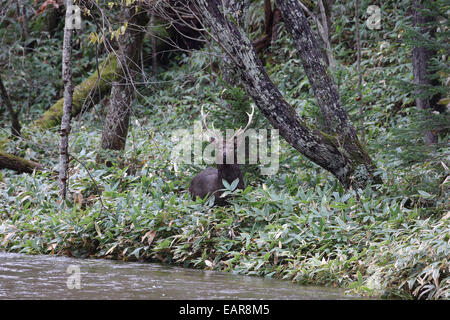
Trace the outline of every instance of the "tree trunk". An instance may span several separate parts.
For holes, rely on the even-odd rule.
[[[264,49],[269,47],[273,41],[275,41],[277,37],[277,31],[279,24],[281,20],[281,14],[279,9],[277,8],[272,9],[272,5],[270,0],[265,0],[264,3],[265,22],[264,27],[264,36],[258,39],[253,43],[255,48],[258,53],[262,52]]]
[[[116,54],[112,53],[99,65],[100,77],[97,71],[90,76],[82,83],[75,87],[73,97],[73,101],[72,116],[75,116],[85,108],[85,103],[88,98],[91,104],[98,103],[103,97],[111,92],[112,83],[118,79],[118,67]],[[159,22],[157,18],[153,27],[152,25],[151,33],[152,39],[156,40],[156,51],[152,53],[152,57],[157,57],[159,62],[163,63],[167,61],[168,52],[174,52],[172,44],[177,36],[174,28],[167,30],[165,29],[166,22]],[[41,129],[51,128],[59,125],[61,120],[62,114],[63,98],[61,98],[40,117],[34,121],[33,125]]]
[[[60,155],[59,164],[59,193],[62,199],[66,199],[69,161],[68,142],[71,126],[70,128],[73,96],[71,61],[72,45],[72,34],[73,30],[70,28],[68,23],[71,16],[72,0],[66,0],[66,17],[64,31],[62,67],[62,72],[64,87],[64,99],[60,133],[60,142],[59,151]]]
[[[341,105],[339,94],[326,67],[322,62],[320,58],[320,50],[317,42],[313,35],[306,18],[300,6],[296,0],[288,0],[284,1],[276,0],[277,5],[280,9],[287,28],[293,39],[303,66],[315,95],[318,104],[324,117],[326,125],[326,132],[334,135],[337,140],[340,151],[352,164],[354,170],[363,171],[371,176],[362,179],[373,180],[373,173],[376,168],[370,157],[364,149],[358,139],[355,128],[348,118],[346,111]],[[361,172],[357,172],[357,176],[365,176]],[[332,4],[330,1],[327,5],[330,10]],[[381,182],[377,176],[375,182]],[[357,182],[358,186],[366,183],[361,183]]]
[[[363,123],[364,117],[363,119],[364,113],[362,107],[363,105],[361,101],[362,97],[362,84],[361,61],[361,46],[360,42],[359,19],[359,0],[355,0],[355,24],[356,28],[355,33],[356,33],[357,59],[358,86],[357,93],[358,91],[357,99],[356,99],[359,104],[361,104],[358,109],[359,109],[359,123],[361,140],[364,146],[365,142],[365,133]]]
[[[20,136],[21,134],[21,126],[19,121],[17,112],[15,111],[14,110],[8,94],[4,85],[2,81],[1,74],[0,76],[0,94],[7,108],[11,121],[11,131],[12,135],[16,136]]]
[[[297,3],[305,13],[309,16],[313,18],[316,23],[319,35],[324,45],[320,48],[322,52],[322,57],[327,66],[334,70],[335,65],[335,61],[332,52],[331,44],[329,35],[330,33],[331,19],[331,9],[334,2],[333,0],[327,1],[326,0],[325,5],[322,0],[319,0],[317,5],[319,12],[320,18],[309,9],[302,1],[297,2]]]
[[[223,2],[223,6],[228,12],[236,21],[238,27],[245,29],[245,18],[249,5],[250,5],[249,0],[224,0]]]
[[[155,80],[157,79],[158,62],[157,55],[157,40],[156,36],[157,35],[151,34],[151,38],[152,58],[152,75]],[[151,11],[150,16],[150,24],[152,28],[156,27],[155,22],[155,13]]]
[[[428,70],[431,60],[436,53],[434,49],[430,49],[423,45],[418,45],[413,48],[412,60],[413,68],[414,82],[417,88],[416,91],[416,105],[419,109],[431,111],[433,107],[431,104],[431,100],[440,100],[438,99],[433,99],[424,92],[433,85],[430,79],[430,75]],[[428,24],[436,21],[436,17],[422,12],[424,8],[424,1],[418,0],[413,0],[413,23],[416,31],[423,35],[429,34],[432,38],[434,35],[436,27]],[[425,142],[430,145],[438,142],[438,136],[436,131],[430,131],[425,132]]]
[[[236,22],[238,28],[245,29],[245,19],[247,9],[249,5],[248,0],[241,1],[239,0],[224,0],[223,4],[223,8],[229,16],[233,18]],[[233,87],[239,85],[239,80],[236,76],[236,73],[234,69],[234,65],[230,59],[228,55],[224,55],[222,60],[220,66],[222,73],[223,80],[229,85]]]
[[[341,108],[338,94],[320,59],[321,54],[315,41],[300,7],[295,6],[295,1],[278,1],[278,6],[282,13],[288,29],[293,35],[306,70],[322,111],[329,126],[329,135],[309,126],[296,114],[294,109],[286,102],[279,91],[271,81],[263,67],[250,40],[228,20],[222,14],[219,9],[220,1],[196,0],[203,18],[210,28],[215,39],[219,39],[226,52],[230,54],[230,58],[236,65],[241,81],[247,92],[254,100],[257,106],[270,122],[291,145],[311,160],[335,175],[344,186],[356,188],[364,187],[373,179],[372,174],[374,166],[370,158],[359,143],[354,129],[348,121],[345,111]],[[296,10],[297,12],[286,12]]]
[[[26,7],[24,3],[22,3],[22,0],[16,0],[16,5],[18,17],[20,17],[21,18],[19,23],[20,27],[21,36],[22,42],[25,42],[29,37],[29,32],[27,16]]]
[[[319,0],[318,5],[319,3],[319,9],[322,22],[323,32],[322,38],[324,43],[325,49],[325,55],[327,64],[331,69],[335,69],[335,63],[334,56],[332,51],[330,35],[331,21],[331,12],[334,0],[325,1]]]
[[[53,37],[55,33],[59,23],[61,20],[63,11],[61,10],[61,6],[57,8],[52,5],[52,7],[49,6],[47,10],[48,10],[46,22],[46,26],[45,28],[51,37]]]
[[[121,10],[121,24],[123,25],[127,22],[128,26],[124,34],[118,38],[119,48],[117,58],[119,62],[120,71],[119,80],[113,83],[109,108],[104,128],[102,134],[101,145],[102,149],[120,150],[124,150],[127,135],[133,97],[133,81],[138,65],[139,53],[141,49],[144,35],[145,35],[144,28],[149,20],[148,16],[145,11],[141,11],[136,14],[135,12],[136,6],[127,7],[123,6]]]
[[[110,104],[105,123],[102,134],[101,143],[101,149],[122,150],[125,148],[126,139],[128,131],[129,120],[130,116],[133,91],[132,87],[129,83],[117,81],[113,83],[111,94]]]
[[[35,170],[44,170],[44,168],[41,164],[13,155],[0,151],[0,169],[8,169],[13,170],[19,173],[31,173]]]
[[[277,1],[280,10],[287,29],[293,38],[299,56],[301,60],[306,74],[312,87],[326,124],[326,130],[331,133],[347,135],[350,139],[355,140],[356,134],[352,125],[348,120],[347,114],[340,104],[340,99],[336,87],[333,83],[326,67],[320,58],[321,56],[320,49],[316,40],[313,35],[303,11],[296,0],[287,0],[285,1]]]
[[[335,0],[323,0],[323,4],[325,12],[326,20],[327,22],[328,34],[331,34],[333,30],[332,29],[332,23],[331,19],[332,15],[332,8],[335,2]]]

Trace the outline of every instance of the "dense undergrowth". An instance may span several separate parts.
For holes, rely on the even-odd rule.
[[[190,180],[204,165],[174,164],[171,154],[173,149],[172,133],[179,128],[192,130],[202,104],[208,104],[217,127],[237,127],[250,103],[242,89],[226,87],[216,73],[217,61],[207,54],[219,49],[211,47],[180,57],[158,76],[159,83],[141,89],[136,101],[126,151],[116,156],[114,166],[109,168],[96,163],[105,111],[98,105],[74,119],[71,139],[70,200],[62,203],[58,195],[57,176],[51,172],[18,175],[11,171],[0,170],[0,249],[31,254],[55,254],[116,259],[158,261],[192,267],[287,279],[304,284],[321,284],[347,288],[361,294],[383,297],[450,299],[450,277],[449,264],[450,242],[448,176],[449,150],[445,134],[436,146],[423,146],[420,124],[421,114],[414,108],[412,94],[396,84],[400,81],[412,81],[409,47],[401,41],[402,29],[397,24],[387,27],[388,37],[383,39],[375,31],[363,34],[364,88],[362,102],[355,102],[357,75],[353,49],[340,37],[353,29],[343,14],[335,23],[343,31],[335,36],[337,67],[333,73],[346,107],[354,123],[364,129],[369,152],[376,162],[384,184],[369,186],[366,190],[345,191],[333,176],[313,164],[282,141],[278,173],[264,177],[256,166],[247,165],[245,179],[248,186],[244,191],[229,191],[236,194],[229,207],[215,208],[207,201],[192,201],[186,193]],[[307,121],[320,118],[313,95],[288,36],[283,29],[277,42],[264,57],[266,68],[286,98]],[[56,130],[39,131],[26,125],[23,130],[24,139],[7,141],[7,121],[1,121],[2,150],[41,162],[51,169],[57,168],[59,135]],[[268,128],[267,122],[259,115],[253,127]],[[51,81],[42,84],[44,93],[50,95]],[[364,113],[360,119],[359,107]]]

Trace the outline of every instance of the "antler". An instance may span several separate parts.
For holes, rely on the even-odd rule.
[[[217,131],[214,127],[214,123],[212,123],[212,129],[214,130],[210,130],[207,125],[206,120],[207,115],[208,117],[209,111],[205,116],[203,109],[204,106],[202,106],[201,109],[201,115],[202,121],[204,128],[209,135],[214,136],[212,137],[216,140],[214,141],[220,141],[219,136],[216,131]]]
[[[252,112],[250,114],[246,112],[249,118],[247,125],[243,128],[245,129],[240,128],[236,131],[234,135],[229,139],[227,139],[232,141],[235,137],[238,137],[246,131],[250,124],[252,120],[254,113],[254,111],[255,107],[253,103],[252,105]]]
[[[212,123],[212,130],[208,128],[206,121],[207,115],[208,117],[209,111],[205,116],[203,109],[203,105],[201,108],[201,113],[202,123],[204,128],[208,134],[214,137],[216,141],[220,141],[221,139],[221,135],[217,133],[217,131],[214,127],[214,123]],[[252,109],[251,114],[247,113],[249,119],[247,124],[243,129],[239,128],[230,139],[226,139],[229,141],[233,141],[234,138],[239,136],[245,132],[250,125],[253,117],[255,108],[254,104],[252,104]]]

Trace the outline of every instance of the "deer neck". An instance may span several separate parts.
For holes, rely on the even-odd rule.
[[[217,164],[219,182],[220,182],[224,179],[229,183],[231,183],[238,178],[240,178],[239,179],[241,183],[242,177],[242,173],[239,164]]]

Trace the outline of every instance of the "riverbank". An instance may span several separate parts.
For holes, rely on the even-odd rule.
[[[345,192],[324,172],[318,172],[312,177],[310,171],[293,169],[283,165],[280,174],[267,179],[259,186],[250,185],[245,191],[236,195],[230,207],[212,208],[207,204],[190,200],[186,191],[190,176],[175,172],[168,156],[169,146],[163,144],[164,136],[145,145],[144,154],[151,155],[154,147],[161,151],[152,161],[148,161],[136,175],[130,175],[118,167],[96,167],[94,152],[81,155],[80,163],[72,165],[70,185],[73,197],[64,204],[59,201],[57,184],[51,173],[15,174],[9,171],[0,171],[0,250],[32,254],[54,254],[78,257],[92,257],[133,261],[155,261],[187,267],[293,280],[297,283],[332,286],[351,289],[353,293],[377,297],[425,298],[433,291],[431,298],[449,298],[448,254],[449,250],[449,218],[434,216],[426,209],[416,205],[427,198],[420,191],[417,197],[404,198],[393,195],[392,186],[403,186],[399,182],[400,176],[386,173],[385,184],[360,192],[358,201],[355,191]],[[79,139],[74,148],[87,148],[97,140]]]
[[[17,96],[17,106],[27,103],[30,110],[21,109],[22,139],[9,139],[9,119],[0,121],[0,150],[38,162],[50,170],[31,174],[20,174],[0,169],[0,249],[9,252],[102,258],[129,261],[154,261],[185,267],[291,280],[295,283],[343,288],[362,296],[413,299],[450,299],[449,142],[445,115],[428,114],[416,109],[410,56],[413,49],[404,40],[406,29],[400,23],[407,15],[408,6],[397,6],[387,2],[383,14],[383,34],[366,30],[362,42],[362,92],[358,92],[358,73],[353,37],[354,31],[353,16],[340,15],[333,23],[341,29],[332,38],[336,65],[331,73],[339,90],[342,104],[359,133],[364,132],[364,146],[376,165],[382,184],[369,186],[364,190],[345,190],[332,175],[315,165],[280,138],[279,169],[274,175],[264,175],[257,165],[244,165],[246,190],[236,193],[229,207],[213,208],[209,202],[193,202],[186,192],[191,180],[206,164],[182,164],[174,162],[175,132],[182,136],[200,127],[200,109],[203,104],[218,129],[237,128],[245,125],[252,100],[238,85],[231,86],[222,81],[222,50],[215,44],[205,45],[204,49],[170,57],[167,66],[160,66],[153,82],[151,65],[141,72],[146,78],[136,80],[137,92],[124,152],[105,154],[100,141],[108,107],[107,98],[73,119],[69,145],[71,157],[68,201],[62,203],[58,193],[57,176],[51,170],[57,170],[59,154],[57,129],[39,130],[31,126],[33,122],[61,97],[60,62],[62,40],[42,38],[37,55],[6,55],[22,71],[26,60],[26,72],[12,72],[5,85]],[[279,37],[261,57],[270,78],[306,125],[320,129],[325,126],[313,92],[291,39],[281,27]],[[96,69],[94,48],[86,43],[77,56],[74,82],[80,83]],[[261,129],[273,128],[257,109],[250,128]],[[425,144],[423,138],[428,130],[441,130],[440,141],[430,146]],[[254,15],[254,40],[263,22],[264,14],[260,5],[260,13]],[[38,91],[23,86],[31,81],[19,78],[28,75],[40,85]],[[111,168],[97,163],[99,154],[111,160]],[[35,61],[55,61],[53,66]],[[444,72],[440,77],[447,82],[448,75]],[[29,91],[36,95],[30,100]]]

